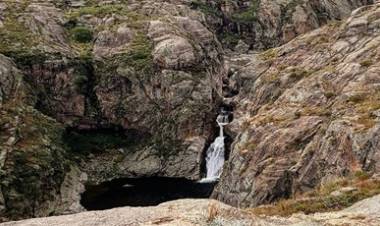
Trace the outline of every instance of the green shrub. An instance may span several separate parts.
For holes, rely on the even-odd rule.
[[[115,4],[111,5],[105,5],[101,6],[97,5],[89,6],[82,7],[76,10],[72,11],[67,14],[67,17],[71,19],[77,18],[84,15],[92,15],[98,17],[104,17],[104,16],[125,11],[126,9],[125,10],[126,7],[120,4]]]
[[[127,147],[133,144],[133,140],[122,132],[110,131],[89,131],[85,132],[77,131],[71,131],[66,133],[65,133],[63,138],[65,142],[69,147],[71,151],[78,153],[86,153],[91,152],[104,151],[107,149],[114,149],[123,147]]]
[[[231,32],[223,32],[220,36],[220,41],[221,39],[224,44],[230,45],[230,47],[236,46],[238,43],[240,38],[239,35],[235,34]]]
[[[191,3],[191,7],[194,9],[198,9],[202,12],[207,15],[209,15],[217,17],[222,17],[222,11],[217,8],[214,6],[210,5],[206,3],[204,3],[199,0],[193,0]]]
[[[373,64],[372,60],[371,60],[367,59],[369,60],[364,60],[360,62],[360,65],[363,67],[368,67],[372,65]]]
[[[74,84],[75,88],[77,92],[84,94],[86,93],[87,84],[88,80],[87,76],[83,75],[78,75],[75,77]]]
[[[295,80],[297,81],[305,77],[309,76],[312,72],[304,69],[298,68],[295,68],[291,69],[291,72],[289,76],[290,78]]]
[[[257,13],[259,9],[260,5],[260,0],[252,0],[251,3],[251,5],[246,9],[242,11],[234,13],[232,16],[232,20],[235,22],[239,22],[244,23],[253,22],[257,20]]]
[[[153,45],[146,35],[140,33],[136,35],[136,36],[132,42],[129,49],[122,57],[123,58],[121,62],[123,62],[127,65],[132,67],[135,71],[140,73],[140,79],[144,80],[150,77],[153,73],[153,60],[152,51]]]
[[[332,91],[329,91],[325,93],[324,94],[327,99],[330,99],[335,97],[338,95],[336,93]]]
[[[87,43],[92,41],[93,37],[93,32],[89,29],[86,27],[75,27],[70,31],[71,33],[72,39],[76,41],[76,42],[83,43]]]
[[[348,100],[350,102],[355,103],[359,103],[364,102],[367,98],[367,96],[363,93],[358,93],[356,94],[355,94],[349,97]]]
[[[363,171],[359,170],[360,171],[356,171],[354,174],[355,178],[359,179],[360,180],[366,180],[370,178],[370,174],[369,176],[368,172]]]

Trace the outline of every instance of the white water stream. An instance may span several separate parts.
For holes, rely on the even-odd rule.
[[[225,151],[224,134],[223,127],[229,123],[228,119],[228,115],[219,115],[216,120],[220,128],[219,135],[210,146],[207,151],[206,163],[206,167],[207,171],[206,177],[199,181],[199,182],[204,183],[213,182],[218,180],[222,173],[224,163],[225,159]]]

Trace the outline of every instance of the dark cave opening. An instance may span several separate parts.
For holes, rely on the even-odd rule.
[[[86,186],[86,190],[81,197],[81,204],[88,210],[101,210],[125,206],[154,206],[164,202],[178,199],[191,198],[209,198],[213,190],[216,183],[198,183],[194,181],[182,178],[154,177],[148,177],[150,178],[122,179],[117,179],[94,186]]]

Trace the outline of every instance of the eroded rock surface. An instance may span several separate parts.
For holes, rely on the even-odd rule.
[[[114,179],[128,177],[132,178],[155,176],[177,177],[200,180],[202,155],[214,131],[213,121],[221,98],[222,78],[225,72],[222,55],[222,48],[215,36],[204,25],[201,13],[191,9],[186,2],[157,1],[152,7],[152,1],[10,1],[0,4],[0,53],[10,58],[0,55],[0,103],[2,107],[1,130],[1,154],[1,194],[0,202],[2,217],[14,219],[80,211],[79,198],[85,184],[97,184]],[[22,166],[27,171],[28,164],[32,164],[29,181],[23,182]],[[17,163],[13,155],[22,157],[22,165]],[[118,134],[122,134],[120,139],[114,139]],[[27,190],[28,185],[36,189]],[[90,142],[91,136],[98,136]]]
[[[293,0],[286,1],[282,0],[254,0],[232,1],[211,1],[197,0],[192,2],[193,7],[198,9],[205,13],[208,24],[214,29],[225,46],[233,49],[239,42],[239,40],[243,40],[250,47],[246,50],[260,50],[278,46],[287,42],[299,35],[313,30],[324,25],[329,21],[334,20],[340,20],[349,16],[352,10],[374,2],[371,0],[356,0],[354,1],[340,0],[327,1]]]
[[[377,115],[379,98],[379,21],[380,5],[364,7],[354,11],[352,16],[342,23],[334,23],[297,38],[284,46],[255,55],[243,55],[232,57],[230,61],[231,67],[239,70],[232,77],[231,90],[240,87],[240,93],[228,101],[235,103],[234,120],[230,127],[230,133],[236,135],[230,159],[225,166],[222,178],[214,194],[216,198],[230,204],[244,207],[257,205],[288,197],[297,192],[304,192],[335,177],[343,177],[356,171],[363,170],[378,174],[379,150],[379,120]]]
[[[134,225],[190,225],[218,225],[233,226],[237,225],[262,226],[325,226],[329,225],[346,226],[367,225],[374,226],[380,224],[379,206],[380,196],[376,196],[362,201],[342,211],[327,213],[319,213],[311,215],[296,214],[288,218],[278,217],[260,217],[251,215],[243,211],[213,200],[196,200],[188,199],[173,201],[161,204],[155,207],[134,208],[128,207],[114,209],[103,211],[94,211],[81,213],[73,215],[34,219],[16,222],[5,223],[0,225],[7,226],[36,225],[63,226],[69,224],[75,226],[94,226],[107,224],[111,226]]]

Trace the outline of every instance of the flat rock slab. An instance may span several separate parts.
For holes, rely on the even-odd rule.
[[[124,226],[147,225],[166,225],[177,226],[202,225],[253,226],[311,226],[340,225],[349,226],[368,225],[372,226],[380,225],[380,195],[367,199],[363,200],[344,210],[335,212],[319,213],[309,215],[301,214],[295,214],[287,218],[274,216],[266,217],[258,217],[236,208],[227,205],[214,200],[204,199],[185,199],[167,202],[157,206],[151,207],[124,207],[101,211],[92,211],[69,215],[30,219],[21,221],[2,223],[0,226],[97,226]]]

